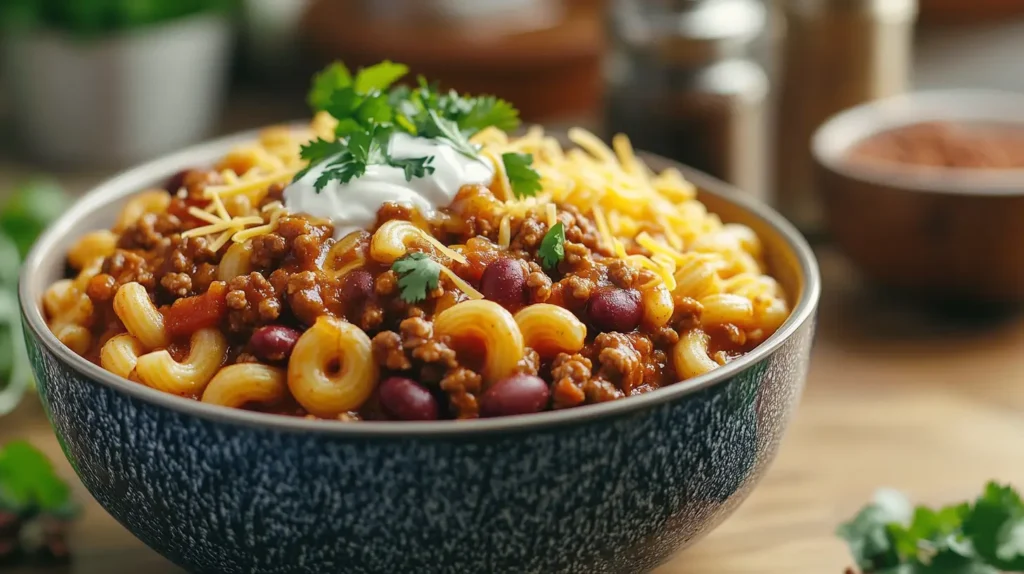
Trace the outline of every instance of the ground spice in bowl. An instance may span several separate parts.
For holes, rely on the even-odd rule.
[[[847,155],[847,161],[860,165],[870,164],[879,167],[895,164],[932,168],[983,169],[1015,169],[1024,168],[1024,124],[975,121],[932,121],[912,124],[877,133],[852,146]]]

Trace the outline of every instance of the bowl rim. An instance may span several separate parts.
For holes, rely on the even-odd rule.
[[[813,318],[821,292],[821,282],[817,262],[810,246],[796,228],[770,207],[710,176],[651,154],[644,156],[681,168],[686,179],[703,191],[722,198],[755,216],[778,233],[797,260],[803,281],[803,289],[787,320],[773,335],[747,354],[712,372],[635,397],[555,411],[470,421],[365,421],[357,423],[299,418],[217,406],[163,392],[122,378],[81,357],[60,342],[47,327],[41,309],[42,293],[46,286],[41,279],[33,279],[65,235],[76,231],[79,220],[114,200],[139,192],[152,183],[155,174],[169,174],[190,166],[210,163],[223,156],[232,146],[255,140],[260,128],[226,136],[173,153],[122,172],[98,184],[80,198],[38,238],[23,265],[19,279],[19,304],[23,320],[34,338],[65,365],[87,379],[143,402],[215,422],[237,424],[269,430],[325,434],[364,438],[385,437],[415,439],[425,437],[474,437],[481,434],[533,430],[625,415],[666,403],[729,379],[772,354],[787,340]]]
[[[993,196],[1016,196],[1024,194],[1024,168],[1002,169],[951,168],[936,168],[913,171],[901,168],[898,164],[883,167],[845,161],[845,155],[854,144],[888,130],[928,121],[969,122],[993,122],[1024,127],[1024,94],[992,89],[940,89],[908,92],[859,104],[833,115],[818,127],[812,135],[810,146],[815,161],[825,169],[850,179],[885,187],[954,195]]]

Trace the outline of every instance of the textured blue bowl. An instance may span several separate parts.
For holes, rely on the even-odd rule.
[[[181,152],[126,173],[102,185],[76,204],[40,239],[25,265],[20,288],[26,339],[46,410],[69,461],[100,504],[143,542],[191,572],[236,573],[351,572],[355,573],[642,572],[652,569],[720,523],[747,496],[773,458],[804,385],[820,285],[813,254],[797,232],[774,212],[698,173],[683,170],[702,190],[701,199],[726,220],[747,223],[763,237],[772,271],[794,297],[794,313],[784,326],[754,352],[708,375],[638,397],[559,412],[468,422],[350,424],[287,418],[219,408],[165,394],[116,377],[65,349],[47,329],[38,304],[44,288],[64,272],[64,252],[79,234],[111,224],[121,200],[185,167],[211,163],[236,142],[254,137],[246,133]]]

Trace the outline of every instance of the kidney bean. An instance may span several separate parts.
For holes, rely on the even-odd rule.
[[[534,413],[541,411],[546,407],[550,396],[550,392],[547,383],[538,377],[526,374],[515,374],[499,381],[490,386],[480,398],[479,405],[482,416],[492,417]]]
[[[599,330],[603,332],[630,332],[637,328],[642,318],[643,309],[639,292],[633,289],[623,289],[608,287],[597,292],[589,299],[587,307],[587,314],[592,324]]]
[[[255,330],[250,340],[249,346],[254,354],[266,360],[279,361],[288,357],[301,334],[294,329],[281,325],[266,325]]]
[[[385,412],[395,418],[408,421],[419,420],[436,420],[438,416],[438,405],[435,398],[428,389],[416,382],[404,377],[389,377],[380,383],[378,390],[378,398],[381,406]]]
[[[344,276],[341,283],[341,295],[346,302],[352,304],[356,304],[361,303],[370,297],[374,289],[374,279],[371,273],[363,269],[355,269]]]
[[[166,185],[166,190],[173,195],[177,193],[186,183],[186,179],[192,170],[190,169],[186,169],[178,172],[170,177]]]
[[[526,277],[523,267],[518,261],[507,258],[500,258],[489,264],[484,271],[481,278],[481,292],[486,299],[496,302],[504,306],[511,306],[524,304],[526,300]]]

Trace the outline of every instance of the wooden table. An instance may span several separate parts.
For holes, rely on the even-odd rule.
[[[1024,440],[1024,317],[1012,315],[969,319],[932,316],[862,287],[854,274],[829,247],[818,250],[825,279],[825,291],[807,393],[774,466],[743,507],[717,530],[656,574],[839,574],[849,561],[844,547],[832,534],[836,524],[854,513],[881,485],[903,489],[917,500],[936,503],[972,497],[988,479],[1024,482],[1024,458],[1017,450]],[[77,558],[69,569],[15,568],[11,574],[180,574],[180,570],[144,547],[93,502],[76,481],[79,494],[90,503],[72,538]],[[66,476],[73,476],[33,398],[11,417],[0,420],[0,441],[24,436],[53,456]]]

